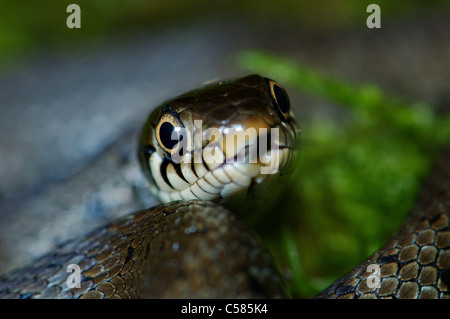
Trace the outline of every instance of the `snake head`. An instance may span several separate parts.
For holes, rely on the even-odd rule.
[[[211,83],[199,89],[188,92],[162,104],[151,113],[143,127],[140,139],[139,156],[140,163],[150,182],[152,192],[163,202],[198,199],[225,203],[231,199],[242,198],[249,194],[257,194],[269,184],[273,184],[289,167],[295,152],[294,146],[297,135],[297,129],[287,93],[276,81],[256,75],[250,75],[242,78]]]

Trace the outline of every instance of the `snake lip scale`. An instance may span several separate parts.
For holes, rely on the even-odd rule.
[[[0,298],[284,298],[288,297],[286,285],[269,252],[254,232],[240,220],[243,214],[256,214],[274,197],[290,171],[296,155],[299,130],[297,129],[287,93],[276,81],[257,75],[250,75],[246,77],[210,83],[167,101],[153,111],[143,126],[139,139],[138,156],[141,167],[148,180],[150,189],[162,201],[160,205],[130,214],[79,238],[75,238],[57,246],[50,252],[24,267],[5,274],[0,280]],[[448,164],[450,149],[448,145],[424,184],[424,188],[411,215],[396,235],[383,247],[320,293],[314,298],[450,298],[450,170]],[[226,132],[238,126],[242,128],[279,129],[277,151],[269,150],[266,154],[272,162],[278,155],[279,164],[271,174],[262,174],[264,162],[227,163],[226,159],[235,158],[252,143],[259,143],[259,136],[252,140],[238,139],[234,148],[229,149],[231,137]],[[173,133],[183,130],[194,133],[196,120],[200,120],[203,128],[217,127],[221,133],[215,141],[215,155],[202,155],[200,163],[190,161],[173,162],[171,156],[184,137]],[[75,264],[79,270],[78,285],[69,285],[67,268]],[[188,151],[193,149],[193,140],[186,137],[185,141]]]

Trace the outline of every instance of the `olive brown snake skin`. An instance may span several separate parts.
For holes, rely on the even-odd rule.
[[[214,83],[180,96],[163,104],[150,115],[142,131],[139,153],[141,165],[150,182],[152,190],[164,203],[152,208],[131,214],[83,237],[68,241],[25,267],[11,272],[0,278],[0,298],[281,298],[288,297],[284,283],[268,252],[261,244],[257,236],[239,220],[239,215],[224,207],[236,208],[245,193],[251,201],[271,194],[279,178],[286,176],[296,148],[297,132],[286,92],[274,81],[254,75],[239,79]],[[319,294],[316,298],[450,298],[450,170],[448,166],[450,148],[446,148],[426,182],[413,212],[397,234],[379,251]],[[67,267],[73,264],[80,266],[81,278],[79,287],[69,287]],[[258,144],[256,148],[263,157],[254,162],[249,161],[250,143]],[[239,133],[248,128],[259,129],[259,136],[245,140]],[[369,265],[377,265],[376,284],[373,288],[369,280],[374,274],[367,271]],[[186,143],[182,160],[174,163],[181,142]],[[261,174],[262,169],[268,167],[268,163],[276,163],[274,174]],[[208,128],[218,128],[216,138],[206,137]],[[273,136],[271,128],[277,128],[276,145],[266,142]],[[236,149],[228,147],[236,140],[228,138],[231,131],[237,135]],[[198,161],[193,160],[197,149],[205,151]],[[203,139],[198,142],[195,135],[200,129]],[[243,155],[244,163],[234,161]]]

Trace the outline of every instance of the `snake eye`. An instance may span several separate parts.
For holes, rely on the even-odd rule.
[[[270,79],[266,79],[266,84],[269,90],[269,94],[272,106],[277,112],[281,119],[287,119],[289,115],[290,109],[290,103],[289,98],[286,91],[276,82]]]
[[[171,153],[177,144],[183,140],[183,133],[184,129],[182,124],[178,117],[174,113],[170,112],[165,112],[165,114],[163,109],[163,113],[156,127],[156,136],[158,143],[165,152]]]

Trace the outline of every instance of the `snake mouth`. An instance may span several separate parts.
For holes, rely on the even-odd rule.
[[[291,146],[266,143],[267,148],[261,147],[256,148],[260,155],[256,160],[251,160],[251,148],[248,144],[232,157],[224,158],[220,161],[213,161],[204,154],[195,161],[195,154],[191,152],[184,155],[178,164],[169,159],[155,152],[149,157],[149,164],[153,179],[152,189],[162,202],[168,202],[178,200],[193,200],[197,199],[222,202],[236,198],[245,197],[249,192],[254,193],[257,188],[268,180],[274,179],[291,161],[292,151]]]
[[[200,129],[190,129],[191,134],[184,134],[179,143],[172,146],[170,153],[153,147],[151,153],[147,152],[143,162],[148,162],[147,170],[151,183],[151,190],[163,202],[169,202],[177,200],[208,200],[222,203],[229,202],[233,199],[243,199],[247,194],[258,195],[263,185],[271,185],[270,181],[274,181],[289,164],[295,151],[296,133],[295,126],[288,122],[280,122],[271,127],[263,122],[253,121],[253,125],[245,128],[239,125],[232,127],[208,128],[204,132]]]

